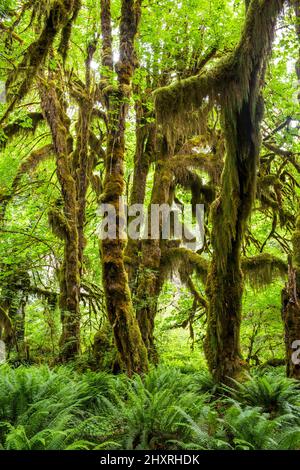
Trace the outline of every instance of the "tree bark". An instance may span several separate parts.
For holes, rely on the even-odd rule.
[[[72,169],[72,162],[70,156],[72,152],[72,138],[69,132],[69,120],[58,97],[56,89],[52,82],[46,83],[44,78],[40,83],[41,103],[43,112],[51,130],[56,157],[56,169],[58,180],[60,184],[63,203],[63,213],[55,209],[49,215],[49,220],[55,233],[64,240],[64,259],[60,274],[60,303],[62,327],[62,332],[60,340],[60,360],[65,361],[73,359],[80,353],[80,267],[79,252],[76,184]]]
[[[300,379],[300,364],[298,364],[293,355],[295,349],[299,348],[299,344],[294,344],[295,341],[300,341],[300,291],[299,264],[294,268],[292,264],[292,260],[290,260],[288,282],[282,292],[282,317],[284,325],[286,358],[286,370],[287,376],[291,378]],[[298,219],[297,225],[299,226],[298,230],[294,235],[294,247],[298,242],[298,248],[300,245],[300,224]]]
[[[300,380],[300,366],[294,358],[293,353],[294,352],[293,345],[294,341],[300,341],[300,213],[298,212],[295,231],[292,238],[293,250],[293,258],[289,260],[289,271],[288,282],[282,292],[282,317],[284,324],[285,336],[285,340],[287,376]],[[296,18],[296,34],[300,44],[300,0],[293,0],[292,3],[294,7]],[[300,47],[299,50],[299,58],[296,65],[296,74],[300,84]],[[300,90],[297,96],[300,104]]]
[[[106,99],[108,111],[108,127],[107,148],[105,166],[104,190],[101,202],[113,206],[117,215],[116,226],[116,238],[102,240],[101,247],[103,274],[103,282],[109,319],[113,329],[116,345],[123,365],[128,375],[146,372],[148,367],[147,352],[141,336],[132,303],[127,274],[124,265],[124,254],[125,242],[120,231],[119,223],[125,217],[120,202],[124,192],[125,126],[129,100],[131,93],[131,82],[135,65],[135,58],[134,43],[140,16],[140,1],[123,0],[121,10],[120,35],[120,60],[116,67],[118,82],[117,86],[111,86],[106,94]],[[102,0],[102,32],[104,36],[102,56],[104,60],[104,65],[111,67],[113,62],[111,56],[111,46],[110,1]]]
[[[151,161],[153,158],[155,151],[155,135],[156,133],[155,126],[146,122],[147,108],[142,103],[137,102],[135,106],[136,116],[136,147],[134,161],[134,171],[132,183],[132,188],[130,198],[130,204],[133,205],[137,204],[144,205],[147,179]],[[125,252],[126,270],[128,274],[129,282],[132,294],[134,296],[136,292],[137,284],[137,278],[139,270],[140,260],[139,252],[140,250],[141,241],[129,238],[127,244]],[[128,224],[132,221],[128,216]]]

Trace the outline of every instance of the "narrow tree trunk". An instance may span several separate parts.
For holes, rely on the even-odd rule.
[[[151,217],[148,217],[148,239],[142,241],[141,250],[141,262],[139,268],[139,276],[136,294],[136,303],[137,317],[144,342],[148,351],[148,355],[152,362],[156,363],[158,359],[157,352],[154,340],[154,324],[157,311],[158,298],[162,287],[162,282],[160,270],[161,256],[164,241],[161,239],[162,225],[160,220],[159,227],[159,239],[151,239],[151,233],[152,229],[151,222]],[[169,203],[170,194],[171,176],[166,164],[167,164],[169,157],[165,142],[163,142],[159,161],[156,164],[153,187],[149,209],[155,204],[161,205]]]
[[[130,199],[131,206],[137,204],[144,205],[147,178],[151,161],[151,157],[153,158],[155,142],[155,126],[146,122],[146,117],[147,109],[139,102],[137,102],[135,107],[136,113],[136,146],[134,162],[134,171],[132,183],[132,189]],[[126,269],[128,274],[129,281],[132,294],[135,296],[137,276],[139,270],[140,260],[139,253],[141,244],[140,240],[135,240],[129,237],[125,252]],[[128,223],[132,220],[128,216]]]
[[[120,36],[120,61],[116,66],[118,77],[118,85],[107,95],[108,103],[109,129],[108,134],[103,197],[101,201],[114,207],[117,216],[116,233],[116,238],[102,240],[101,247],[103,274],[103,283],[105,292],[108,316],[113,329],[116,345],[122,362],[128,375],[145,372],[148,366],[146,349],[143,343],[133,307],[128,283],[128,279],[124,264],[124,253],[125,243],[120,232],[119,221],[125,217],[119,200],[123,195],[125,186],[124,181],[125,131],[126,118],[129,100],[131,93],[131,83],[135,64],[134,41],[137,31],[140,13],[140,2],[135,2],[131,0],[123,0],[121,11]],[[110,2],[106,0],[102,0],[102,32],[104,37],[102,54],[104,65],[112,68],[111,47]]]
[[[84,231],[86,219],[86,196],[88,187],[89,177],[92,171],[88,145],[90,136],[90,130],[95,94],[91,81],[91,70],[90,66],[96,49],[97,41],[95,40],[87,46],[87,55],[85,63],[86,68],[85,79],[85,84],[84,95],[80,97],[79,104],[79,117],[77,125],[77,136],[76,149],[73,156],[73,162],[76,186],[78,210],[77,215],[78,243],[78,255],[80,267],[80,277],[82,277],[83,271],[83,256],[86,243],[84,235]]]
[[[74,358],[80,351],[80,264],[79,255],[76,182],[73,176],[71,156],[72,150],[72,138],[69,132],[69,120],[58,97],[56,90],[52,83],[45,83],[44,78],[40,85],[42,110],[51,130],[56,157],[56,168],[58,180],[60,184],[63,203],[63,213],[56,209],[49,212],[49,220],[55,233],[64,240],[64,260],[60,274],[60,303],[62,327],[62,332],[60,340],[60,360],[66,361]]]
[[[161,290],[160,273],[159,267],[160,269],[161,251],[159,241],[154,240],[143,241],[142,248],[142,256],[135,302],[136,303],[137,319],[144,343],[147,349],[149,358],[153,363],[157,363],[158,359],[157,352],[154,340],[154,324],[157,311],[158,298]]]
[[[25,308],[28,297],[28,291],[30,284],[29,274],[20,267],[17,270],[6,277],[5,284],[2,289],[1,302],[1,306],[11,323],[12,331],[11,341],[9,345],[9,351],[15,346],[18,359],[22,360],[26,358],[25,329]]]

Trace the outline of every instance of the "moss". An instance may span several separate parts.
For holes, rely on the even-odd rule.
[[[222,159],[223,155],[218,153],[217,155],[211,154],[198,154],[192,155],[178,155],[168,161],[168,166],[174,175],[176,179],[179,183],[184,184],[184,182],[189,180],[189,174],[191,170],[200,170],[208,174],[212,180],[214,184],[219,184],[223,167],[223,163]]]
[[[6,342],[11,342],[13,338],[13,326],[11,320],[8,315],[6,311],[3,307],[0,306],[0,339],[3,339],[5,343]]]
[[[48,220],[54,234],[60,238],[60,239],[65,240],[67,239],[70,233],[70,228],[66,219],[63,213],[59,210],[55,208],[49,210],[48,215]]]
[[[0,142],[0,149],[6,146],[7,142],[20,135],[34,134],[38,126],[44,119],[42,113],[36,112],[30,112],[26,117],[25,122],[31,123],[29,127],[24,127],[24,119],[19,119],[3,127],[3,138]]]
[[[232,53],[222,59],[212,68],[203,71],[199,74],[155,91],[154,98],[157,118],[170,145],[174,147],[174,143],[178,138],[188,135],[195,130],[205,126],[208,111],[207,100],[212,104],[216,103],[229,110],[234,109],[241,109],[244,100],[249,92],[249,79],[254,69],[259,70],[261,63],[269,52],[274,32],[275,21],[283,6],[284,0],[252,0],[248,10],[244,30],[240,42]]]
[[[180,247],[175,248],[170,248],[163,251],[161,263],[161,273],[164,279],[165,279],[173,272],[180,270],[186,272],[186,275],[190,275],[194,272],[198,275],[204,284],[206,283],[207,275],[209,266],[209,262],[204,258],[198,254],[186,248]]]
[[[107,203],[114,199],[118,200],[119,196],[122,195],[125,183],[124,182],[124,177],[121,175],[117,175],[110,179],[104,183],[104,190],[102,194],[100,199],[103,204]]]
[[[296,226],[292,237],[293,253],[293,262],[296,268],[300,270],[300,216],[298,213],[296,220]]]
[[[139,2],[122,2],[120,25],[120,61],[116,66],[118,85],[102,83],[102,94],[106,97],[104,101],[108,112],[108,120],[107,124],[108,130],[105,163],[105,176],[101,201],[112,204],[116,210],[116,214],[120,217],[119,210],[119,198],[123,193],[125,187],[124,174],[125,140],[125,131],[127,111],[135,62],[134,42],[137,31],[138,21]],[[105,294],[108,317],[113,330],[116,345],[122,365],[129,376],[135,373],[143,373],[147,371],[148,365],[147,351],[142,339],[141,333],[134,313],[127,275],[124,264],[124,241],[121,236],[117,225],[116,240],[102,240],[101,249],[103,272],[103,283]],[[111,25],[110,2],[103,0],[101,4],[101,21],[103,36],[102,49],[102,58],[104,67],[112,70],[112,44]]]
[[[115,346],[113,334],[110,324],[106,321],[97,332],[94,337],[93,348],[93,354],[97,364],[97,368],[101,370],[109,370],[113,372],[120,371],[121,367],[118,360],[118,352]]]
[[[74,0],[73,14],[72,15],[65,25],[63,26],[61,34],[61,38],[58,50],[62,57],[64,62],[65,62],[67,57],[72,30],[73,23],[75,22],[78,16],[79,12],[81,8],[81,0]]]
[[[3,121],[14,108],[17,102],[22,100],[26,96],[29,91],[33,81],[40,66],[45,60],[52,45],[59,31],[69,21],[69,15],[72,15],[74,4],[73,0],[68,0],[64,2],[57,0],[52,2],[50,10],[44,12],[44,16],[45,20],[42,31],[38,39],[32,43],[26,51],[22,60],[16,69],[10,75],[6,84],[10,94],[8,94],[10,101],[8,108],[2,120]]]
[[[287,263],[281,259],[277,257],[267,253],[263,253],[256,256],[249,258],[243,258],[241,264],[243,273],[245,277],[250,283],[254,288],[260,288],[267,285],[271,284],[275,277],[286,278],[288,270]]]
[[[69,129],[70,121],[66,114],[65,105],[57,88],[44,80],[40,82],[41,105],[52,134],[53,145],[56,157],[56,168],[58,180],[61,187],[62,203],[62,210],[54,208],[49,211],[49,220],[55,233],[64,240],[64,261],[61,268],[60,289],[60,303],[62,327],[62,332],[60,340],[60,360],[65,361],[71,360],[80,353],[80,282],[81,266],[78,225],[78,212],[76,182],[71,163],[73,146],[72,139]]]
[[[226,381],[228,376],[233,377],[239,376],[242,365],[239,341],[243,284],[240,255],[242,241],[247,221],[251,211],[256,192],[256,178],[260,145],[260,124],[263,114],[263,104],[260,87],[264,76],[265,66],[274,32],[276,18],[284,2],[251,0],[241,40],[233,54],[206,75],[218,73],[211,78],[211,86],[210,99],[215,99],[214,94],[218,90],[218,97],[222,110],[222,123],[226,146],[226,156],[222,176],[220,193],[211,208],[213,258],[207,285],[207,293],[209,301],[207,334],[205,351],[210,369],[217,381]],[[219,72],[223,78],[223,85],[218,82]],[[254,277],[259,275],[256,269]],[[200,76],[198,82],[204,78]],[[232,71],[235,71],[233,80]]]
[[[241,301],[242,300],[241,293],[243,289],[243,281],[242,274],[238,267],[235,259],[229,264],[225,273],[221,275],[215,262],[213,262],[208,276],[206,292],[209,300],[207,333],[204,346],[205,353],[209,368],[217,382],[228,383],[230,377],[237,379],[240,375],[244,364],[242,359],[240,347]]]

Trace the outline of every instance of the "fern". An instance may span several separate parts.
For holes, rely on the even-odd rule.
[[[276,432],[279,432],[283,422],[279,419],[270,420],[268,414],[262,413],[261,409],[257,407],[247,407],[243,409],[237,404],[234,405],[227,412],[224,419],[224,423],[228,438],[229,441],[233,448],[240,450],[255,450],[272,449],[276,448]]]
[[[209,374],[205,372],[184,374],[180,369],[161,366],[153,369],[144,377],[136,376],[131,380],[123,375],[115,376],[101,372],[76,373],[71,367],[58,367],[51,370],[47,367],[21,367],[13,369],[6,365],[0,367],[0,449],[12,450],[135,449],[232,449],[240,450],[267,449],[300,449],[299,386],[296,382],[269,374],[252,378],[242,384],[233,381],[234,388],[225,387],[226,396],[216,398],[215,394],[217,390]]]
[[[242,404],[250,406],[257,406],[262,408],[263,412],[268,413],[275,417],[275,416],[292,412],[299,415],[300,395],[300,387],[298,382],[294,380],[276,376],[267,375],[261,377],[251,378],[247,381],[243,383],[239,383],[233,380],[234,388],[224,387],[234,400]]]

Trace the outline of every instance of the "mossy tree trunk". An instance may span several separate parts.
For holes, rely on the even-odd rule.
[[[131,82],[135,66],[135,58],[134,43],[140,16],[140,1],[124,0],[121,7],[120,34],[120,60],[116,67],[118,81],[117,85],[112,85],[106,93],[106,100],[108,111],[108,125],[107,148],[105,163],[105,174],[103,194],[100,202],[113,206],[117,214],[116,229],[116,238],[102,240],[101,247],[101,255],[103,271],[103,282],[106,300],[108,316],[113,329],[116,345],[123,365],[128,375],[145,372],[148,367],[147,352],[140,333],[133,306],[124,263],[124,254],[125,242],[120,231],[119,222],[125,217],[119,200],[123,196],[124,190],[125,127],[128,105],[131,93]],[[112,70],[112,62],[110,1],[102,0],[102,30],[103,38],[102,55],[103,65]]]
[[[152,362],[156,363],[158,359],[157,352],[154,341],[154,323],[157,311],[157,304],[162,285],[162,281],[160,267],[163,241],[161,238],[162,225],[160,220],[159,233],[159,239],[151,239],[152,224],[150,215],[148,218],[148,239],[142,240],[141,249],[141,258],[139,268],[139,276],[135,299],[138,323],[142,334],[143,339],[148,351],[148,355]],[[156,163],[153,186],[149,210],[153,204],[163,205],[169,203],[171,181],[172,179],[167,163],[169,158],[166,143],[163,141],[159,159]]]
[[[285,341],[285,346],[286,356],[285,354],[286,370],[287,376],[300,380],[300,364],[298,364],[298,356],[294,358],[294,354],[299,347],[300,335],[300,260],[299,255],[290,260],[288,281],[285,287],[282,291],[282,317],[284,325]],[[299,254],[300,250],[300,220],[298,216],[296,230],[293,236],[293,245],[295,251],[296,246]]]
[[[65,112],[63,103],[58,94],[55,84],[49,80],[47,83],[44,78],[40,83],[41,103],[43,112],[51,130],[56,157],[56,169],[58,180],[60,184],[63,203],[63,212],[56,208],[50,211],[49,218],[53,230],[64,242],[64,259],[60,274],[60,303],[62,327],[62,332],[60,340],[60,360],[65,361],[75,358],[80,352],[80,266],[79,253],[78,224],[77,211],[78,213],[76,184],[73,172],[71,156],[73,148],[73,143],[69,128],[70,122]]]
[[[298,212],[295,231],[292,238],[293,250],[293,256],[289,263],[289,271],[288,282],[282,292],[282,318],[284,323],[285,337],[287,376],[300,380],[300,364],[297,364],[293,355],[293,354],[299,347],[298,343],[295,349],[294,341],[300,341],[300,212]],[[300,44],[300,0],[293,0],[292,3],[295,9],[296,21],[296,33]],[[299,51],[299,58],[296,67],[296,72],[299,83],[300,83],[300,48]],[[297,96],[300,104],[300,90]]]
[[[7,316],[11,324],[12,329],[11,340],[8,345],[8,351],[15,347],[18,359],[22,360],[26,358],[25,327],[25,308],[29,294],[30,280],[28,272],[24,271],[19,265],[15,271],[5,277],[5,283],[2,288],[1,297],[1,307]]]
[[[240,347],[240,333],[243,287],[243,281],[241,269],[241,246],[246,224],[252,208],[256,192],[256,184],[260,147],[260,124],[263,114],[263,101],[259,91],[264,80],[265,64],[265,57],[257,56],[250,73],[248,86],[249,90],[245,93],[242,104],[234,105],[233,103],[223,110],[223,124],[227,152],[222,179],[220,196],[212,206],[212,245],[214,249],[210,272],[207,284],[207,293],[209,301],[207,335],[205,343],[206,357],[211,371],[218,382],[226,382],[230,378],[238,378],[242,370],[243,364]]]
[[[93,108],[95,100],[95,88],[92,82],[90,65],[96,50],[97,39],[87,45],[87,54],[85,62],[86,69],[85,74],[85,81],[84,88],[81,93],[76,96],[79,107],[79,115],[77,124],[76,147],[75,151],[72,157],[73,173],[75,177],[78,210],[77,211],[78,248],[78,254],[80,269],[80,278],[82,277],[83,271],[83,256],[86,243],[84,232],[86,217],[86,198],[89,181],[89,177],[92,172],[92,159],[89,150],[90,129],[92,117]]]
[[[230,377],[237,378],[241,370],[242,364],[240,345],[240,332],[243,286],[243,279],[241,269],[241,246],[246,222],[250,214],[255,195],[256,185],[256,176],[259,152],[259,127],[261,102],[257,86],[250,93],[249,100],[245,100],[241,112],[237,111],[234,117],[225,115],[225,136],[227,140],[227,154],[223,176],[221,194],[212,207],[212,243],[214,251],[207,283],[207,292],[209,303],[207,336],[205,342],[206,357],[211,371],[218,382],[225,382]],[[234,219],[234,223],[227,233],[229,237],[224,236],[224,231]],[[253,77],[255,81],[259,78]]]
[[[148,111],[147,106],[143,104],[143,102],[138,101],[135,103],[136,121],[136,145],[134,161],[134,169],[132,183],[132,188],[130,198],[130,205],[140,204],[143,205],[145,200],[147,178],[151,162],[153,160],[155,152],[155,140],[156,130],[155,125],[151,123],[147,123],[147,119]],[[128,274],[130,286],[133,296],[135,293],[140,260],[139,254],[140,248],[140,240],[135,240],[129,237],[125,252],[126,269]],[[128,222],[132,221],[128,216]],[[138,88],[135,92],[139,93]]]
[[[251,0],[248,6],[245,24],[240,41],[233,53],[203,73],[157,91],[155,101],[158,120],[162,124],[163,132],[174,146],[176,135],[184,135],[191,129],[191,112],[196,109],[202,112],[206,102],[220,106],[222,111],[222,123],[226,144],[226,154],[220,194],[212,206],[212,243],[214,251],[207,286],[207,291],[209,303],[207,336],[205,343],[205,351],[210,370],[217,381],[226,381],[230,377],[237,377],[241,369],[240,339],[241,303],[243,288],[241,269],[240,251],[246,223],[251,212],[256,190],[256,177],[260,147],[260,123],[263,112],[263,102],[260,94],[264,81],[265,67],[271,48],[277,18],[284,4],[284,0]],[[201,120],[205,119],[204,113]]]

